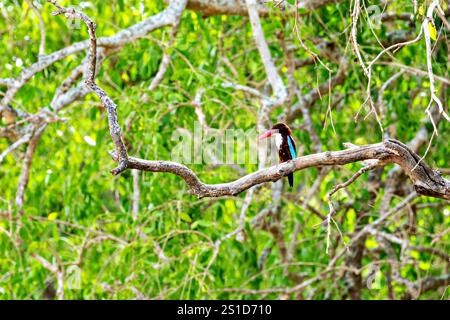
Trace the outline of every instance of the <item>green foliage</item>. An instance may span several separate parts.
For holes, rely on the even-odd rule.
[[[258,298],[262,296],[222,290],[226,288],[264,289],[295,286],[296,282],[287,276],[287,270],[311,279],[325,270],[330,259],[325,253],[326,230],[320,217],[302,206],[302,201],[318,176],[316,168],[295,173],[296,186],[283,197],[280,221],[285,243],[291,243],[297,221],[300,226],[293,262],[284,268],[276,238],[267,229],[252,227],[251,220],[272,202],[269,185],[257,190],[248,210],[243,242],[232,237],[223,241],[214,260],[214,245],[217,240],[236,229],[245,194],[223,199],[198,199],[188,194],[188,188],[180,178],[170,174],[139,173],[140,209],[136,217],[132,214],[133,178],[130,170],[115,178],[109,172],[115,165],[107,153],[114,148],[109,136],[106,113],[95,95],[89,94],[85,99],[76,102],[59,112],[69,121],[50,124],[39,143],[34,157],[22,214],[15,209],[14,200],[26,145],[7,156],[0,168],[0,212],[10,211],[12,216],[0,216],[0,299],[41,299],[47,285],[56,286],[56,278],[35,259],[36,254],[55,264],[60,264],[65,270],[65,297],[69,299],[128,299],[137,297],[199,299]],[[226,81],[264,88],[266,76],[247,18],[235,16],[203,17],[194,11],[185,11],[173,47],[169,50],[172,61],[161,84],[153,92],[147,89],[159,67],[163,53],[160,43],[167,44],[170,28],[159,29],[110,55],[102,65],[97,80],[118,106],[119,119],[131,155],[147,159],[170,160],[173,132],[178,128],[192,129],[196,116],[194,108],[187,106],[200,88],[205,89],[201,107],[211,128],[255,128],[259,99],[221,85]],[[340,150],[344,141],[359,144],[377,143],[383,138],[373,115],[365,119],[366,80],[357,62],[351,64],[346,81],[332,90],[334,132],[327,117],[328,97],[324,96],[310,109],[313,123],[325,150]],[[25,1],[5,0],[0,5],[0,54],[0,78],[18,78],[22,70],[37,61],[40,36],[38,20]],[[429,100],[429,84],[425,76],[406,74],[384,92],[385,114],[381,124],[397,139],[406,142],[412,139],[426,118],[424,112]],[[391,221],[388,232],[403,231],[414,246],[431,247],[449,253],[450,205],[436,199],[421,197],[411,204],[417,230],[409,232],[410,215],[404,213]],[[374,198],[367,186],[367,175],[332,197],[339,210],[335,218],[343,235],[342,239],[332,225],[332,245],[340,246],[362,225],[377,219],[383,191],[381,186]],[[163,0],[90,1],[83,11],[96,21],[98,37],[112,35],[161,11],[165,6]],[[354,59],[349,43],[350,3],[344,2],[325,7],[301,17],[300,32],[306,46],[318,53],[313,43],[318,39],[335,42],[339,50]],[[13,103],[16,108],[33,113],[49,105],[56,89],[87,54],[80,51],[36,74],[15,96]],[[285,25],[278,15],[261,20],[267,41],[283,80],[287,83],[286,58],[277,36],[280,30],[296,49],[294,53],[296,60],[309,57],[293,30],[295,17],[288,17]],[[86,28],[72,29],[64,18],[51,16],[52,6],[39,1],[46,30],[46,54],[88,38]],[[444,273],[449,264],[431,253],[411,251],[411,260],[401,266],[401,276],[411,281]],[[287,298],[347,298],[347,284],[341,273],[336,273]],[[330,171],[309,204],[321,215],[328,214],[326,195],[334,185],[350,178],[361,166],[357,163]],[[375,265],[380,267],[373,289],[362,288],[363,299],[385,299],[389,297],[385,274],[391,268],[387,259],[378,264],[368,253],[362,261],[361,272],[365,280]],[[425,161],[434,168],[448,168],[450,125],[442,120]],[[322,65],[315,64],[296,70],[294,75],[304,94],[327,80],[329,73]],[[394,61],[426,71],[425,43],[421,41],[396,52]],[[236,179],[240,175],[226,166],[214,168],[204,165],[188,165],[205,183],[220,183]],[[369,59],[381,50],[364,19],[358,32],[358,41]],[[376,64],[373,71],[373,99],[381,87],[398,69]],[[447,47],[439,42],[433,60],[434,73],[448,77]],[[409,29],[406,21],[385,24],[375,31],[379,39],[387,39],[392,31]],[[309,133],[299,129],[294,135],[304,154],[315,153]],[[411,12],[410,1],[398,1],[390,9]],[[377,238],[366,238],[366,252],[375,252],[379,246]],[[438,299],[443,296],[443,290],[433,290],[419,297]],[[321,57],[334,74],[340,68],[337,62]],[[393,282],[393,292],[399,298],[405,291],[404,285]],[[0,138],[0,153],[10,145],[10,141]],[[81,1],[60,1],[62,5],[81,5]],[[300,129],[305,121],[299,117],[292,125]],[[420,29],[421,17],[417,14],[414,35]],[[256,171],[257,165],[241,166],[248,172]],[[384,182],[391,166],[387,166],[381,176]],[[395,207],[402,199],[396,196],[390,207]],[[352,120],[362,107],[363,111],[356,122]],[[76,287],[71,281],[79,276],[81,281]],[[279,293],[271,293],[265,298],[279,298]],[[439,95],[443,83],[436,82]],[[418,153],[424,155],[426,144]],[[395,244],[396,253],[402,249]]]

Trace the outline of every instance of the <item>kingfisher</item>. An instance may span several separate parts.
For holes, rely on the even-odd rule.
[[[277,123],[268,131],[259,136],[259,140],[267,138],[273,136],[275,137],[275,141],[278,151],[280,163],[289,161],[297,158],[296,151],[296,145],[294,140],[290,128],[286,124],[282,123]],[[292,189],[293,186],[293,173],[289,173],[288,178],[289,184]]]

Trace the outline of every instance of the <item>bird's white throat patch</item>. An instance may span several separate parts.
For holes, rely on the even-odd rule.
[[[275,138],[275,142],[278,149],[280,149],[280,148],[282,144],[282,135],[280,133],[276,133],[274,134]]]

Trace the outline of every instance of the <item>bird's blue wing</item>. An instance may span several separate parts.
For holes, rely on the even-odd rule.
[[[290,136],[289,134],[288,137],[288,144],[291,156],[292,156],[292,159],[296,159],[297,158],[296,153],[294,146],[294,144],[291,137]]]

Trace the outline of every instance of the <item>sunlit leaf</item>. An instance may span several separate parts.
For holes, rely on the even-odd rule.
[[[436,28],[433,23],[429,22],[428,23],[428,28],[430,36],[431,39],[436,40],[437,38],[437,32]]]
[[[57,219],[58,215],[58,212],[53,212],[48,215],[48,220],[52,221]]]

